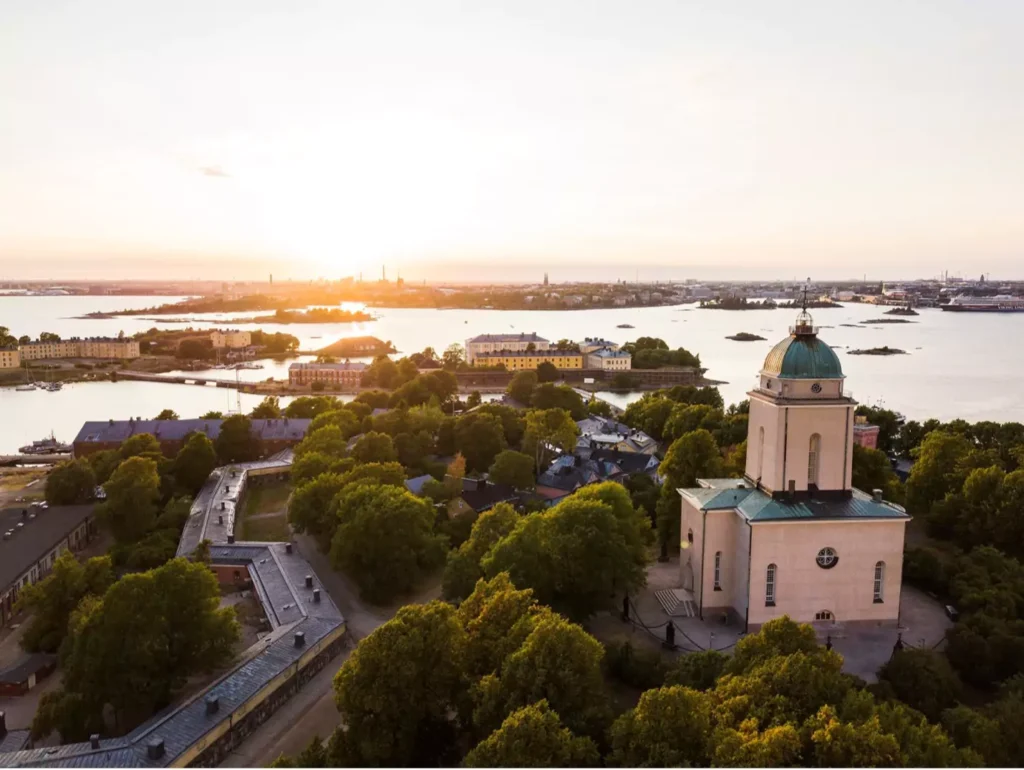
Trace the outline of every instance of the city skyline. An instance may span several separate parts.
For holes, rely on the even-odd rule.
[[[1024,227],[1014,204],[1024,198],[1024,103],[1024,57],[1015,44],[1024,25],[1024,7],[1010,2],[835,6],[733,3],[707,8],[670,3],[486,3],[468,12],[454,2],[322,5],[284,12],[267,2],[146,7],[110,0],[45,10],[22,0],[5,9],[5,43],[0,49],[0,104],[9,117],[0,129],[0,255],[6,278],[204,278],[254,280],[273,272],[286,279],[378,274],[382,263],[410,280],[530,280],[548,270],[554,279],[668,279],[869,278],[883,280],[952,273],[1019,279]]]

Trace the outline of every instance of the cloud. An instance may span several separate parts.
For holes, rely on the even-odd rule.
[[[205,176],[219,178],[229,178],[230,174],[217,165],[213,165],[209,166],[201,166],[197,169]]]

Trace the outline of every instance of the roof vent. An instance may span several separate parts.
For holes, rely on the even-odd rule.
[[[303,631],[297,631],[294,635],[294,645],[296,648],[300,648],[304,646],[305,642],[305,635]]]
[[[147,757],[152,760],[157,760],[163,757],[165,750],[165,744],[164,739],[158,736],[154,736],[147,744]]]
[[[879,503],[883,502],[883,490],[877,488],[872,491],[872,495],[873,501]]]
[[[12,537],[13,533],[10,529],[3,534],[3,540],[8,540]]]
[[[227,539],[228,544],[234,544],[235,540],[235,538],[234,534],[228,534]]]
[[[208,715],[216,713],[219,711],[219,696],[211,694],[206,696],[205,700],[206,708],[206,712]]]
[[[287,554],[292,554],[293,550],[293,545],[290,541],[285,544],[285,549]]]
[[[226,503],[222,501],[221,504],[221,510],[226,510]]]
[[[219,525],[223,525],[224,521],[223,520],[223,515],[218,515],[218,523]]]
[[[5,712],[0,709],[0,738],[5,737],[7,733]]]
[[[742,490],[747,488],[746,487],[745,483],[741,482],[737,484],[736,489]]]
[[[313,589],[313,602],[318,604],[321,600],[320,588]]]
[[[312,575],[307,574],[305,577],[305,585],[308,589],[313,587],[313,579]]]
[[[89,739],[90,745],[92,749],[100,749],[100,735],[95,733],[90,735]]]

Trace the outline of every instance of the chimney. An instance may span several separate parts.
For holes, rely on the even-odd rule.
[[[147,745],[147,757],[151,760],[157,760],[163,757],[165,750],[165,744],[163,738],[155,736],[150,739]]]
[[[305,635],[303,631],[297,631],[294,635],[294,645],[296,648],[300,648],[304,646],[305,642]]]
[[[223,515],[218,515],[218,523],[219,525],[223,525],[224,521],[223,520]]]
[[[285,545],[285,549],[287,554],[292,554],[293,550],[293,546],[291,542],[287,542]]]
[[[313,587],[313,578],[312,576],[307,574],[305,577],[305,585],[308,589]]]
[[[95,750],[100,748],[100,737],[98,733],[94,733],[89,736],[90,747]]]
[[[313,599],[314,603],[319,603],[321,600],[320,589],[316,587],[313,591]]]
[[[228,544],[234,544],[235,540],[235,538],[234,534],[228,534],[227,539]]]
[[[217,713],[219,710],[219,696],[211,694],[206,696],[205,701],[207,715],[211,715]]]
[[[226,503],[222,501],[221,504],[221,510],[226,510]]]
[[[5,712],[0,709],[0,738],[5,737],[7,733]]]
[[[788,483],[788,491],[791,496],[795,496],[796,492],[795,484],[795,480],[790,479]]]
[[[875,488],[872,492],[872,497],[873,501],[879,503],[883,502],[883,490]]]

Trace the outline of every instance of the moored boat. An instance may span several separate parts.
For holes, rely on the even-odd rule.
[[[1024,312],[1024,298],[1008,295],[977,297],[959,295],[951,299],[949,303],[939,306],[943,311],[962,312]]]

